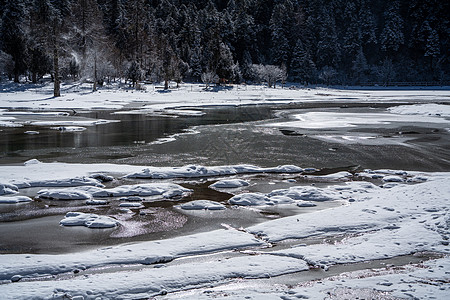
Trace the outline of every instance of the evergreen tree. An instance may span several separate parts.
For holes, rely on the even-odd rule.
[[[0,34],[2,49],[5,53],[10,54],[14,62],[14,66],[13,70],[14,76],[14,82],[19,82],[19,76],[25,72],[27,68],[26,59],[27,61],[27,37],[24,28],[25,24],[26,10],[24,0],[18,0],[16,1],[8,1],[5,6],[3,13]]]
[[[309,52],[305,48],[303,42],[299,39],[294,50],[293,56],[291,64],[291,76],[294,81],[298,82],[311,83],[315,79],[316,73],[316,67],[310,56]]]
[[[394,1],[390,3],[388,8],[384,14],[384,25],[383,30],[381,34],[380,41],[383,50],[388,51],[398,51],[399,47],[404,44],[403,24],[403,20],[400,14],[400,1]]]

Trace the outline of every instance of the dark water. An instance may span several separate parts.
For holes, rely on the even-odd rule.
[[[129,147],[134,148],[174,134],[181,133],[192,126],[222,124],[253,121],[272,118],[272,110],[266,106],[258,106],[258,110],[253,107],[226,107],[219,109],[204,109],[205,115],[200,117],[165,117],[149,116],[141,114],[112,114],[108,112],[97,112],[78,114],[69,118],[83,120],[87,118],[121,121],[89,127],[84,131],[78,132],[65,132],[49,128],[53,126],[27,126],[16,128],[0,128],[0,164],[22,162],[29,158],[58,158],[66,152],[81,151],[85,149],[94,149],[105,154],[105,158],[114,158],[115,154],[108,155],[110,147]],[[25,131],[39,131],[37,135],[26,134]]]

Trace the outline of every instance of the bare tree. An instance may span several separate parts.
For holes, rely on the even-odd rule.
[[[208,89],[210,84],[213,83],[217,82],[219,79],[218,75],[214,72],[210,71],[208,71],[201,74],[201,78],[202,82],[206,84],[206,89]]]
[[[266,81],[268,85],[268,87],[276,87],[276,82],[285,80],[287,76],[286,70],[280,67],[274,65],[270,65],[254,64],[253,66],[252,64],[252,69],[255,76],[261,80]]]

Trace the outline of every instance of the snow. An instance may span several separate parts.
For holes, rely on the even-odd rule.
[[[12,184],[3,183],[1,184],[0,185],[0,195],[14,194],[17,193],[18,189],[18,187],[16,185]]]
[[[13,204],[30,202],[33,200],[29,197],[25,196],[12,195],[14,196],[9,195],[11,196],[0,196],[0,204]]]
[[[112,228],[117,226],[119,222],[114,219],[110,217],[97,215],[98,214],[90,214],[78,212],[68,212],[63,220],[60,221],[60,225],[65,226],[84,226],[90,228]]]
[[[354,127],[362,125],[382,125],[391,124],[395,122],[422,123],[438,123],[445,124],[449,122],[442,118],[434,116],[393,114],[371,113],[354,113],[332,112],[307,112],[305,113],[292,115],[297,121],[291,121],[265,124],[264,126],[277,127],[283,127],[307,129],[318,129],[337,128]]]
[[[265,195],[260,193],[244,193],[242,194],[236,195],[229,199],[228,203],[232,205],[249,206],[273,205],[274,205],[274,202],[269,198]]]
[[[265,168],[249,165],[210,166],[205,166],[189,165],[191,166],[177,167],[160,167],[162,168],[150,167],[146,168],[139,172],[137,172],[126,175],[127,178],[139,178],[156,179],[179,178],[188,178],[203,177],[218,176],[242,174],[253,173],[300,173],[304,170],[297,166],[287,165]]]
[[[178,207],[185,210],[222,210],[226,208],[223,204],[214,201],[206,200],[195,200],[179,205]]]
[[[435,116],[450,117],[450,106],[442,104],[417,104],[415,105],[402,105],[388,108],[389,111],[396,114],[407,115],[416,115]]]
[[[319,235],[330,235],[352,233],[365,233],[369,231],[379,230],[394,223],[400,226],[408,219],[416,218],[418,222],[422,220],[429,220],[433,223],[445,224],[445,219],[448,212],[448,201],[450,193],[449,177],[437,177],[433,179],[419,184],[411,185],[399,184],[389,189],[374,188],[360,191],[352,189],[348,191],[341,190],[343,197],[350,197],[356,201],[349,205],[313,212],[299,216],[287,217],[262,223],[248,228],[250,232],[259,235],[272,242],[288,239],[297,239]],[[432,207],[439,207],[439,212],[427,213]],[[414,229],[410,229],[409,234],[414,235]],[[404,228],[411,228],[410,223]],[[333,192],[332,188],[327,192]]]
[[[161,196],[164,198],[170,198],[183,197],[188,195],[193,191],[177,184],[169,183],[149,183],[145,184],[129,185],[124,185],[109,189],[98,190],[91,195],[97,197],[112,197],[135,196]]]
[[[214,188],[236,188],[246,186],[250,185],[249,184],[247,181],[238,179],[226,179],[224,180],[220,180],[209,186],[209,187]]]
[[[38,254],[39,255],[19,254],[5,254],[0,256],[0,280],[9,280],[11,276],[16,275],[31,277],[42,276],[50,274],[54,275],[59,274],[77,269],[83,270],[95,267],[102,267],[123,264],[153,264],[170,261],[176,258],[236,249],[241,249],[265,245],[265,243],[244,232],[231,229],[221,229],[212,231],[157,241],[149,241],[131,244],[125,244],[88,251],[83,252],[54,255]]]
[[[252,258],[244,257],[237,257],[224,260],[217,260],[206,262],[198,262],[190,265],[172,266],[161,268],[144,268],[138,271],[132,271],[82,276],[78,276],[69,280],[60,280],[50,284],[44,281],[28,282],[20,282],[7,285],[2,288],[5,299],[13,299],[20,290],[22,299],[39,298],[49,298],[53,296],[65,296],[71,298],[75,296],[82,296],[89,299],[94,299],[98,297],[109,299],[137,299],[150,297],[195,286],[202,286],[219,283],[234,278],[262,278],[276,276],[286,272],[290,273],[309,269],[304,261],[286,257],[277,257],[266,255],[261,255]]]
[[[297,186],[287,189],[275,190],[268,194],[271,199],[275,196],[282,196],[287,197],[293,200],[316,201],[323,201],[340,200],[344,198],[339,192],[326,189],[317,188],[312,186]]]
[[[40,190],[38,193],[38,197],[43,199],[58,200],[83,200],[90,199],[91,195],[87,192],[74,189],[55,189],[51,190],[45,189],[44,190]]]
[[[132,208],[141,208],[145,207],[140,203],[132,202],[123,202],[125,203],[121,203],[120,202],[119,207]]]

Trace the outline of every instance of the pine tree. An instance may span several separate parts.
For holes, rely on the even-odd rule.
[[[293,56],[291,64],[291,76],[294,81],[300,82],[311,83],[315,79],[316,73],[316,67],[310,56],[309,51],[306,50],[302,41],[299,39],[294,50]]]
[[[399,47],[404,44],[403,23],[404,23],[399,11],[400,9],[400,5],[399,1],[393,1],[385,12],[384,15],[384,25],[383,30],[381,34],[380,41],[383,50],[388,51],[398,51]]]
[[[14,66],[13,70],[14,76],[14,82],[19,82],[19,76],[25,72],[27,68],[26,60],[27,58],[27,37],[24,28],[25,24],[26,10],[24,0],[19,0],[17,1],[9,1],[6,3],[2,18],[2,25],[0,31],[0,38],[3,51],[11,55],[14,62]]]

